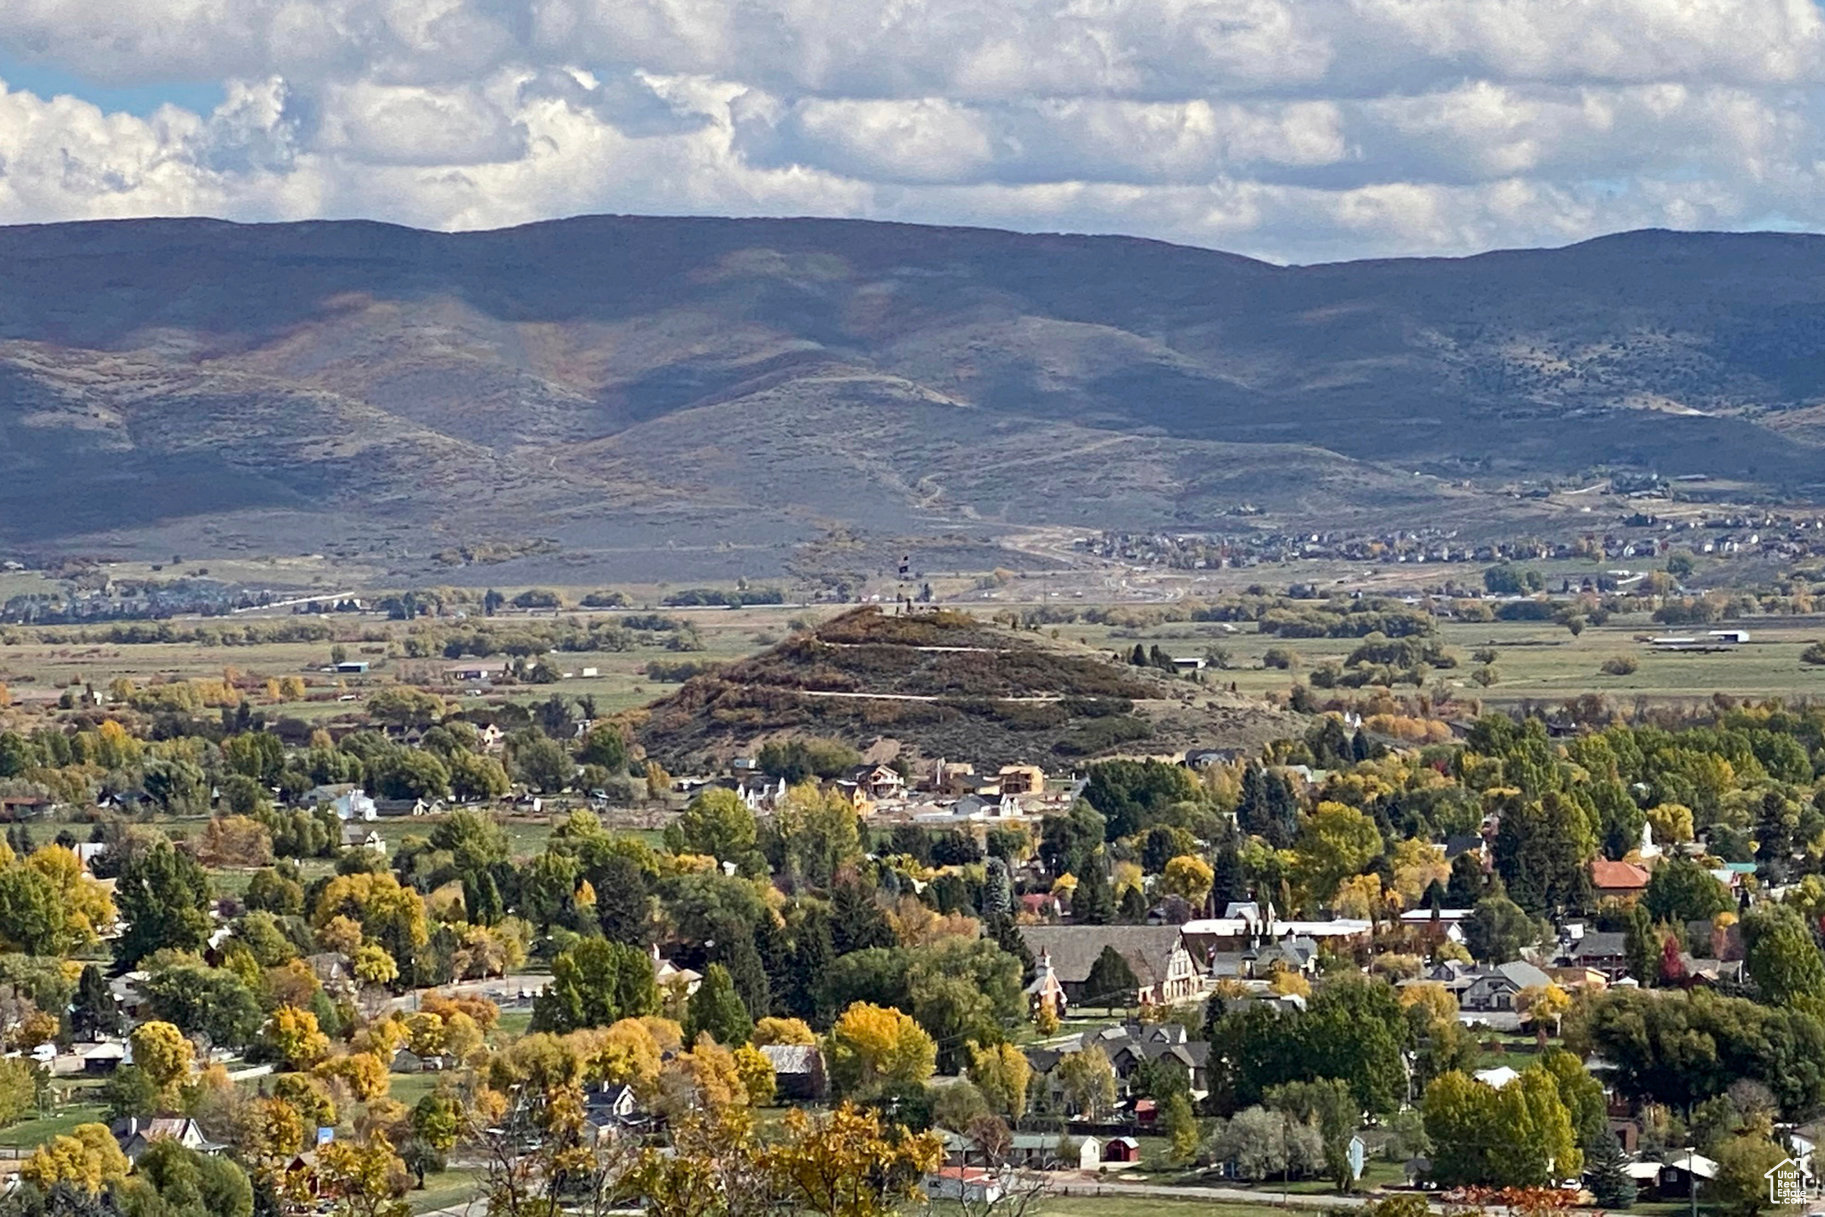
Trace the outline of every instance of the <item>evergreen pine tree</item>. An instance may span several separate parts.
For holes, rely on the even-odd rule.
[[[464,877],[464,905],[471,922],[478,925],[493,925],[501,919],[505,911],[501,895],[492,875],[486,871]]]
[[[725,968],[744,1007],[749,1011],[767,1012],[771,1007],[770,981],[756,946],[754,932],[739,923],[726,923],[717,930],[712,958]]]
[[[753,1021],[736,990],[728,971],[722,964],[710,964],[697,990],[691,996],[687,1006],[686,1037],[693,1042],[699,1035],[707,1034],[724,1047],[734,1047],[747,1042],[753,1032]]]
[[[788,984],[782,996],[789,1013],[816,1026],[828,1026],[835,1012],[819,1009],[818,986],[836,956],[829,916],[821,908],[814,906],[805,913],[794,938]]]
[[[787,1004],[787,994],[792,985],[791,974],[793,966],[792,945],[783,927],[773,917],[765,917],[755,928],[753,935],[755,949],[768,983],[769,1005],[763,1014],[778,1016],[791,1016]]]
[[[1124,890],[1119,906],[1118,917],[1123,924],[1138,925],[1145,921],[1148,911],[1148,904],[1139,887],[1131,886]]]
[[[1237,822],[1243,832],[1253,835],[1262,835],[1268,810],[1265,772],[1259,763],[1251,761],[1245,768],[1241,780],[1241,791],[1236,814]]]
[[[1597,1205],[1607,1209],[1625,1209],[1630,1207],[1637,1198],[1637,1187],[1635,1181],[1626,1171],[1627,1159],[1614,1133],[1607,1131],[1596,1145],[1587,1147],[1587,1166],[1585,1178]]]
[[[1011,914],[999,914],[988,917],[986,928],[986,936],[994,940],[999,948],[1021,962],[1024,986],[1032,982],[1036,974],[1036,960],[1021,935]]]
[[[1013,888],[1007,863],[1002,858],[990,858],[985,865],[985,877],[983,889],[981,910],[985,917],[992,917],[1003,914],[1011,914],[1013,907]]]
[[[1235,902],[1245,901],[1247,897],[1246,881],[1240,854],[1232,835],[1220,848],[1213,862],[1213,879],[1210,898],[1213,906],[1220,910]]]
[[[119,1033],[122,1025],[122,1018],[107,981],[99,966],[93,963],[83,966],[71,1010],[71,1027],[76,1036],[92,1039]]]
[[[1116,904],[1111,884],[1104,868],[1104,858],[1100,850],[1087,857],[1080,874],[1076,875],[1077,885],[1072,895],[1071,908],[1074,919],[1081,924],[1106,925],[1115,920]]]
[[[1113,946],[1105,945],[1086,977],[1082,1002],[1086,1005],[1110,1007],[1130,1005],[1134,1002],[1139,982],[1128,962]]]

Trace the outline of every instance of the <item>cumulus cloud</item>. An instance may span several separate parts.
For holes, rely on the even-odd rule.
[[[1135,233],[1291,260],[1468,250],[1571,239],[1638,225],[1825,227],[1825,21],[1815,0],[989,0],[742,0],[136,0],[10,0],[0,8],[0,63],[50,67],[103,87],[218,84],[224,100],[209,114],[168,105],[147,116],[106,112],[79,97],[0,92],[0,222],[184,212],[246,218],[361,215],[444,228],[492,226],[587,211],[817,214]]]

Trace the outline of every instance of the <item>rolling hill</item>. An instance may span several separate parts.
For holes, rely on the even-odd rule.
[[[1220,690],[1114,661],[1107,654],[945,610],[890,616],[872,605],[843,614],[730,667],[694,679],[644,712],[636,734],[649,755],[682,772],[699,772],[753,752],[770,738],[809,734],[840,739],[862,750],[890,740],[902,754],[992,766],[1021,762],[1055,768],[1101,754],[1175,754],[1189,746],[1257,748],[1272,740],[1301,732],[1302,719]]]
[[[1289,268],[1151,241],[838,221],[587,217],[493,232],[438,234],[356,221],[244,226],[196,219],[0,228],[0,547],[29,553],[344,552],[378,556],[409,572],[453,544],[554,538],[576,578],[706,578],[777,571],[799,543],[838,524],[878,536],[988,535],[1011,526],[1215,529],[1241,504],[1267,509],[1275,526],[1351,520],[1498,527],[1514,506],[1488,491],[1517,479],[1603,467],[1726,478],[1767,497],[1815,498],[1825,484],[1825,237],[1634,232],[1558,249]]]

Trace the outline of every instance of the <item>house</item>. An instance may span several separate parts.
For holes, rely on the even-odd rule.
[[[1618,931],[1586,931],[1564,954],[1563,958],[1571,966],[1590,969],[1601,973],[1607,981],[1613,982],[1628,973],[1628,962],[1625,933]]]
[[[771,778],[763,774],[752,774],[738,779],[735,789],[750,811],[758,814],[774,810],[786,797],[788,787],[785,778]]]
[[[1463,854],[1472,854],[1487,867],[1490,857],[1489,847],[1485,838],[1478,833],[1448,836],[1443,848],[1446,862],[1450,863]]]
[[[1650,878],[1649,872],[1637,864],[1598,858],[1590,864],[1592,888],[1598,899],[1614,899],[1631,904],[1644,893]]]
[[[850,774],[849,779],[859,790],[867,802],[901,797],[905,790],[905,780],[897,771],[886,765],[863,766]]]
[[[629,1085],[605,1083],[587,1094],[585,1101],[585,1119],[599,1130],[633,1125],[645,1122],[646,1113]]]
[[[999,790],[1002,795],[1044,794],[1046,784],[1046,775],[1040,767],[1029,765],[1006,765],[999,770],[998,779]]]
[[[1125,960],[1140,984],[1131,999],[1142,1005],[1176,1002],[1195,995],[1201,987],[1200,969],[1184,943],[1180,929],[1169,926],[1024,926],[1018,932],[1036,959],[1045,953],[1069,1004],[1124,1004],[1130,995],[1087,994],[1084,986],[1096,961],[1105,947],[1111,947]]]
[[[134,970],[109,980],[110,994],[121,1013],[134,1022],[139,1021],[145,999],[137,986],[148,979],[149,973],[143,970]]]
[[[104,842],[79,842],[72,848],[84,872],[90,872],[94,863],[108,852],[109,846]]]
[[[0,794],[0,819],[11,820],[37,817],[48,813],[51,808],[51,801],[48,797],[32,794]]]
[[[1691,1150],[1686,1150],[1661,1164],[1657,1176],[1657,1186],[1660,1197],[1665,1200],[1685,1200],[1696,1190],[1716,1179],[1719,1172],[1719,1163]]]
[[[174,1140],[185,1148],[201,1153],[216,1154],[226,1147],[212,1142],[203,1134],[196,1120],[185,1117],[126,1117],[114,1121],[110,1129],[128,1159],[134,1162],[155,1141],[163,1139]]]
[[[441,1072],[454,1067],[458,1063],[457,1058],[447,1055],[434,1055],[422,1056],[403,1047],[396,1050],[391,1060],[389,1068],[392,1073],[412,1074],[428,1072]]]
[[[387,852],[386,840],[375,830],[353,823],[344,823],[341,828],[341,843],[344,849],[371,849],[383,854]]]
[[[80,1059],[83,1073],[96,1076],[111,1075],[124,1061],[129,1051],[124,1041],[108,1040],[76,1048],[76,1055]]]
[[[701,983],[702,975],[689,968],[681,968],[662,958],[657,943],[650,948],[650,956],[656,984],[661,991],[681,986],[686,996],[694,994]]]
[[[373,802],[376,816],[389,818],[416,817],[440,813],[445,810],[445,803],[440,799],[429,800],[422,798],[412,799],[384,799]]]
[[[357,786],[344,784],[319,786],[307,791],[300,801],[308,809],[328,803],[340,821],[371,821],[377,818],[376,802]]]
[[[1171,1068],[1182,1076],[1194,1099],[1201,1099],[1208,1091],[1209,1042],[1191,1038],[1183,1024],[1170,1022],[1155,1024],[1129,1022],[1080,1036],[1080,1047],[1099,1046],[1108,1058],[1119,1079],[1124,1083],[1145,1063],[1151,1062]]]
[[[1462,944],[1465,940],[1463,924],[1475,910],[1467,908],[1440,909],[1418,908],[1404,911],[1400,915],[1400,923],[1404,928],[1416,931],[1433,944],[1446,941]]]
[[[982,783],[973,766],[966,764],[952,764],[940,759],[934,763],[931,775],[926,785],[929,792],[943,796],[956,797],[977,792]]]
[[[304,962],[310,967],[320,983],[327,988],[352,985],[353,981],[353,974],[348,962],[341,954],[333,952],[319,952],[305,957]]]
[[[776,1094],[782,1099],[817,1102],[825,1098],[828,1088],[824,1061],[820,1049],[815,1045],[764,1045],[758,1049],[767,1059],[775,1074]]]
[[[927,1175],[922,1184],[923,1190],[932,1198],[957,1201],[972,1206],[987,1206],[996,1204],[1006,1193],[1003,1170],[985,1167],[946,1165]]]

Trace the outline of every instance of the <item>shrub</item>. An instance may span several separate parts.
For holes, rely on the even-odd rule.
[[[1639,665],[1638,660],[1631,656],[1613,656],[1602,663],[1600,670],[1604,675],[1619,676],[1627,676],[1637,672]]]

